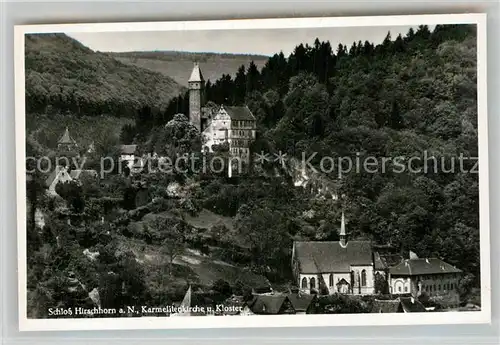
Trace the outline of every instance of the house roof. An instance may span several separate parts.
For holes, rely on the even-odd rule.
[[[74,144],[77,142],[69,135],[69,131],[67,126],[65,130],[65,131],[62,137],[58,140],[58,144]]]
[[[70,177],[73,179],[78,179],[81,177],[97,178],[98,176],[98,174],[96,170],[87,170],[75,169],[70,172]]]
[[[419,258],[417,259],[410,259],[405,260],[397,265],[390,268],[390,275],[397,275],[410,276],[419,275],[435,274],[452,273],[459,273],[463,271],[437,258]]]
[[[400,297],[399,299],[402,307],[405,312],[426,312],[426,310],[422,303],[416,299],[415,299],[411,297]]]
[[[298,312],[303,312],[307,310],[316,297],[317,296],[312,294],[296,293],[292,293],[288,295],[288,299],[289,299],[294,309]]]
[[[54,170],[50,173],[45,182],[48,188],[59,175],[60,173],[68,171],[67,170],[65,167],[61,166],[57,165]],[[70,176],[71,178],[71,175]]]
[[[240,314],[240,312],[237,308],[243,307],[245,303],[242,296],[232,296],[224,301],[224,305],[227,307],[236,307],[234,308],[229,308],[229,310],[225,311],[224,310],[224,315],[236,315]]]
[[[224,105],[220,108],[223,108],[227,113],[230,116],[231,120],[248,120],[255,121],[255,117],[247,106],[228,106]]]
[[[288,300],[287,296],[283,295],[255,295],[253,299],[247,303],[252,312],[256,314],[278,314],[282,307],[284,303]]]
[[[398,300],[379,300],[375,299],[373,302],[372,313],[394,313],[398,312],[398,309],[400,305],[400,301]]]
[[[374,252],[374,269],[377,270],[384,270],[388,267],[387,266],[385,262],[382,258],[378,252]]]
[[[122,154],[126,154],[130,155],[135,153],[137,148],[137,145],[121,145],[120,149]]]
[[[204,81],[204,79],[198,64],[199,63],[195,63],[191,74],[189,79],[188,82],[200,82]]]
[[[295,252],[295,256],[299,263],[301,273],[350,272],[351,266],[360,265],[372,265],[372,254],[371,243],[368,241],[349,241],[345,247],[342,247],[339,242],[335,241],[327,242],[312,241],[308,242],[294,242]]]

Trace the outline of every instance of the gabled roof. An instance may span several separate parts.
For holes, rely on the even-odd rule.
[[[397,275],[410,276],[419,275],[435,274],[452,273],[459,273],[463,271],[437,258],[419,258],[417,259],[405,260],[397,265],[390,268],[390,275]]]
[[[371,313],[397,313],[400,305],[400,301],[398,300],[381,300],[375,299],[373,303],[372,309]]]
[[[298,293],[292,293],[287,296],[296,312],[303,312],[307,311],[307,310],[316,298],[316,295],[312,294]]]
[[[69,135],[69,131],[67,126],[65,130],[65,131],[62,137],[59,139],[58,144],[74,144],[77,142]]]
[[[63,173],[67,172],[67,169],[65,167],[57,165],[55,168],[49,175],[45,182],[47,187],[49,187],[58,176],[62,173]],[[72,177],[69,175],[68,173],[69,177]]]
[[[351,266],[360,265],[372,265],[372,254],[371,243],[368,241],[348,241],[346,246],[342,247],[339,242],[335,241],[322,242],[318,241],[312,241],[308,242],[294,242],[295,256],[299,263],[299,268],[301,273],[331,273],[350,272]]]
[[[388,267],[387,266],[384,260],[383,260],[378,252],[374,252],[374,269],[377,270],[384,270]]]
[[[198,63],[195,63],[191,74],[189,79],[188,82],[200,82],[204,81],[204,79],[200,68]]]
[[[136,153],[137,145],[121,145],[120,150],[121,148],[121,154],[131,155]]]
[[[70,172],[70,174],[71,178],[76,179],[78,179],[82,177],[97,178],[98,176],[98,174],[96,170],[87,170],[75,169]]]
[[[253,313],[258,314],[278,314],[280,311],[284,303],[289,300],[287,296],[283,295],[256,295],[251,301],[247,302],[247,304]]]
[[[223,105],[221,108],[225,110],[232,120],[244,120],[255,121],[255,117],[247,106],[231,106]]]
[[[411,297],[401,297],[399,298],[401,306],[404,312],[426,312],[426,310],[422,303],[416,299],[415,299]]]

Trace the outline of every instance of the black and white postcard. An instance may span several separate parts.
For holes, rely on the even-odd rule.
[[[63,330],[378,325],[490,322],[490,288],[486,78],[486,17],[481,14],[411,16],[236,20],[220,21],[36,25],[16,26],[16,128],[20,330]]]

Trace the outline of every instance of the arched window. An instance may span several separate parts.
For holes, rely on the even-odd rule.
[[[363,269],[361,273],[361,284],[362,286],[366,286],[366,270]]]
[[[313,276],[310,280],[310,288],[312,289],[316,287],[315,284],[315,279]]]
[[[330,274],[329,279],[329,285],[330,287],[334,286],[334,279],[333,274]]]
[[[307,287],[307,279],[304,277],[302,280],[302,281],[301,285],[303,289],[306,289]]]
[[[405,293],[406,292],[408,292],[408,288],[406,285],[404,288]]]

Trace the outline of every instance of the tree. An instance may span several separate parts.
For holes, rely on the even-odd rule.
[[[189,227],[182,219],[175,216],[165,217],[159,217],[159,216],[147,225],[145,231],[152,241],[154,243],[161,245],[162,253],[167,256],[169,269],[167,274],[172,275],[173,271],[173,263],[176,258],[182,254],[183,254],[192,235]]]
[[[243,104],[247,90],[246,81],[245,67],[246,66],[242,65],[238,68],[234,82],[235,86],[234,97],[234,101],[232,102],[236,105],[240,105]]]
[[[249,65],[248,70],[246,76],[246,93],[249,93],[253,91],[259,91],[260,89],[261,81],[261,77],[256,65],[253,60],[252,60]]]
[[[387,294],[389,291],[389,286],[385,276],[377,272],[375,275],[374,285],[375,291],[376,293]]]
[[[232,289],[229,283],[226,281],[222,279],[218,279],[213,283],[212,290],[222,295],[223,296],[227,297],[231,296],[232,292]]]
[[[393,100],[392,103],[391,113],[390,120],[390,127],[394,129],[402,129],[404,126],[403,120],[400,111],[399,106],[396,100]]]
[[[69,181],[64,183],[59,182],[55,188],[56,193],[58,194],[66,200],[68,205],[74,212],[79,213],[83,212],[85,206],[85,202],[81,185],[73,181]]]

